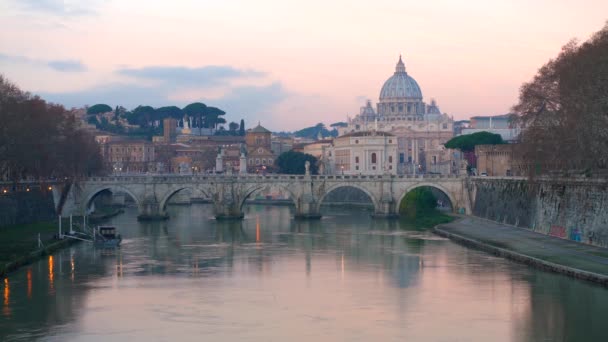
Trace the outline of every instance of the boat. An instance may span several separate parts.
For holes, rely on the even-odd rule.
[[[95,246],[99,247],[108,248],[118,247],[122,241],[122,237],[117,232],[116,227],[112,226],[99,226],[96,228],[94,240]]]

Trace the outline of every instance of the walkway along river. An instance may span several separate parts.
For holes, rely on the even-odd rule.
[[[125,238],[119,250],[97,250],[84,243],[73,246],[10,274],[0,285],[0,341],[7,341],[201,341],[258,341],[279,340],[302,341],[359,341],[448,340],[471,341],[593,341],[608,340],[608,331],[605,327],[605,313],[608,306],[608,289],[564,276],[541,271],[478,251],[466,248],[426,231],[401,226],[400,221],[374,220],[363,210],[325,209],[323,219],[316,221],[295,221],[290,207],[245,205],[245,220],[233,222],[215,221],[209,204],[196,204],[189,206],[169,206],[171,220],[160,222],[137,222],[135,209],[127,208],[126,213],[110,219]]]

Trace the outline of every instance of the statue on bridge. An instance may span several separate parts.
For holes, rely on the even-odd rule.
[[[310,163],[307,159],[305,162],[305,175],[308,176],[310,175]]]

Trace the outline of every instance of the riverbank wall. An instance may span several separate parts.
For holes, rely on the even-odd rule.
[[[0,227],[12,225],[26,224],[44,221],[50,221],[55,220],[56,216],[52,192],[38,189],[32,189],[29,191],[21,191],[15,192],[11,191],[0,195]]]
[[[556,179],[541,179],[531,180],[520,178],[479,178],[472,179],[470,188],[474,194],[473,215],[482,218],[529,229],[539,233],[602,247],[608,247],[608,179],[580,178]]]

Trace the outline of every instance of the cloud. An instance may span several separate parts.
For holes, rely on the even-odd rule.
[[[75,60],[57,60],[55,61],[49,61],[47,64],[48,66],[57,71],[64,72],[82,72],[87,70],[85,65],[79,61]]]
[[[47,14],[66,16],[76,16],[93,15],[97,14],[98,7],[105,1],[101,0],[86,1],[74,0],[17,0],[12,2],[22,9],[31,12],[41,12]]]
[[[9,55],[0,53],[0,60],[8,63],[25,64],[36,66],[41,66],[48,67],[56,71],[63,72],[82,72],[87,70],[86,66],[80,61],[76,60],[54,60],[46,61],[34,59],[28,57],[16,55]]]
[[[266,73],[253,70],[243,70],[227,66],[210,66],[192,68],[177,66],[153,66],[135,69],[136,68],[123,68],[116,71],[121,75],[144,79],[152,80],[175,84],[202,87],[211,87],[225,84],[230,80],[246,78],[257,78],[266,76]]]
[[[22,56],[12,55],[8,55],[0,53],[0,61],[2,61],[12,63],[32,63],[32,60],[26,57]]]
[[[248,121],[270,119],[273,107],[287,97],[288,93],[280,82],[276,82],[267,85],[259,86],[249,86],[235,87],[222,96],[214,98],[207,98],[203,95],[187,100],[175,100],[170,98],[171,88],[162,85],[150,86],[144,86],[137,84],[113,83],[79,91],[56,93],[48,92],[38,93],[41,97],[49,101],[62,104],[67,107],[79,107],[101,103],[106,103],[113,107],[119,105],[132,109],[139,105],[149,105],[155,107],[174,105],[182,107],[189,103],[199,101],[211,106],[215,106],[227,112],[227,121],[236,121],[242,118]]]

